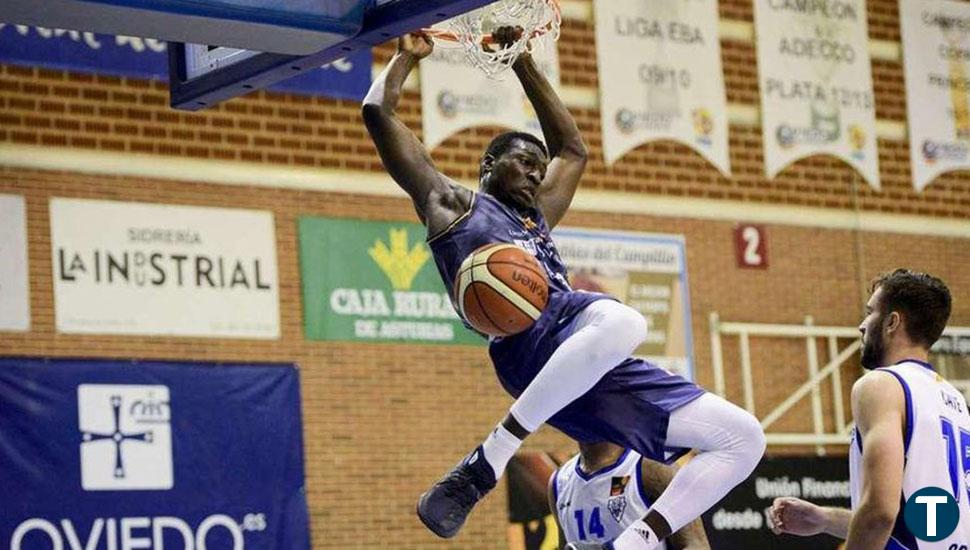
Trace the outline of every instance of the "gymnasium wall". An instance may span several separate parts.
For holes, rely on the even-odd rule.
[[[303,337],[296,217],[310,215],[414,221],[413,209],[403,197],[356,193],[355,185],[383,174],[353,102],[257,93],[197,114],[172,111],[164,83],[5,66],[0,71],[0,153],[7,152],[7,166],[0,166],[0,193],[22,194],[27,199],[32,331],[0,334],[0,355],[204,360],[287,361],[301,365],[308,491],[315,548],[371,548],[391,542],[401,549],[439,546],[413,514],[416,496],[481,439],[511,403],[496,382],[483,348],[310,342]],[[674,201],[688,214],[693,200],[717,201],[729,214],[675,217],[663,212],[648,215],[584,209],[571,212],[563,223],[570,226],[682,234],[686,237],[693,322],[695,366],[699,383],[712,384],[708,314],[717,311],[724,320],[798,324],[809,314],[816,324],[854,326],[860,319],[866,281],[880,271],[903,265],[934,272],[948,281],[956,299],[952,325],[970,325],[970,236],[935,229],[970,219],[970,173],[944,175],[918,195],[911,189],[906,140],[879,141],[882,192],[871,191],[858,175],[837,160],[819,158],[802,161],[772,181],[764,180],[759,127],[731,127],[733,178],[727,180],[685,148],[668,142],[641,147],[612,167],[603,166],[596,109],[573,108],[593,153],[582,190],[602,191],[617,201],[650,204],[652,198]],[[270,210],[275,216],[280,284],[281,339],[273,341],[63,335],[54,331],[48,200],[55,196]],[[241,167],[314,168],[342,182],[341,192],[206,183],[186,173],[175,179],[44,170],[9,161],[11,151],[23,156],[42,147],[49,154],[82,152],[105,160],[105,172],[119,173],[109,162],[146,158],[176,167],[191,157]],[[805,377],[804,344],[752,341],[759,412],[768,411]],[[796,213],[785,223],[768,223],[770,266],[765,270],[739,270],[735,262],[733,227],[747,215],[744,207]],[[560,46],[565,86],[595,88],[593,28],[589,23],[567,21]],[[506,538],[505,489],[503,484],[475,513],[453,548],[503,548]],[[755,55],[751,42],[722,42],[729,103],[758,106]],[[478,156],[495,128],[468,130],[446,141],[432,156],[453,177],[473,180]],[[879,119],[905,121],[901,63],[873,62]],[[840,215],[905,215],[909,234],[863,231],[825,223],[817,208]],[[899,42],[896,0],[869,1],[871,38]],[[724,340],[729,398],[741,399],[736,342]],[[553,430],[543,429],[526,447],[565,451],[574,444]],[[806,402],[778,422],[779,429],[808,430],[811,424]],[[752,21],[750,2],[721,1],[721,19]],[[400,110],[409,126],[420,129],[420,97],[409,91]],[[859,370],[845,367],[846,386]],[[392,49],[383,47],[376,57],[385,61]],[[919,219],[926,223],[926,234],[919,234]]]

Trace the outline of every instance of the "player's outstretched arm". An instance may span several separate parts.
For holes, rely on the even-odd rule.
[[[801,499],[793,497],[780,497],[775,499],[769,512],[771,530],[777,535],[788,534],[803,536],[811,536],[821,533],[826,533],[844,539],[847,535],[852,513],[849,509],[819,506]]]
[[[859,505],[854,511],[845,548],[849,550],[858,550],[885,547],[890,537],[899,509],[904,467],[904,453],[905,399],[901,385],[894,376],[886,372],[872,371],[864,376],[854,385],[852,393],[852,407],[857,429],[862,436],[863,448],[862,457],[863,481]]]
[[[587,149],[575,121],[548,81],[542,74],[528,53],[524,53],[513,63],[513,68],[538,116],[551,159],[537,197],[538,205],[551,228],[557,225],[565,214],[574,196],[587,162]]]
[[[640,462],[640,470],[643,490],[647,497],[654,501],[668,487],[678,468],[643,458]],[[666,539],[667,547],[671,550],[711,550],[701,518],[697,518],[693,521],[671,535]]]
[[[431,54],[433,50],[433,42],[426,34],[404,35],[398,41],[398,50],[385,69],[372,85],[363,103],[362,113],[365,124],[385,167],[391,176],[411,197],[422,222],[428,224],[430,198],[434,192],[447,193],[452,189],[452,181],[437,170],[424,146],[396,115],[396,110],[406,78],[421,59]]]

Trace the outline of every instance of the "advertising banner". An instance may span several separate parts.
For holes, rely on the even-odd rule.
[[[776,497],[797,497],[822,506],[850,508],[850,493],[848,459],[844,457],[794,457],[764,458],[753,473],[703,516],[705,529],[714,549],[779,548],[798,550],[835,550],[844,542],[828,535],[805,537],[789,535],[774,536],[768,522],[768,510]]]
[[[309,340],[323,340],[435,343],[440,344],[484,344],[485,340],[462,324],[437,271],[430,249],[425,242],[426,228],[416,223],[304,217],[299,219],[300,258],[304,300],[305,334]]]
[[[772,0],[755,0],[755,19],[762,114],[762,129],[766,174],[770,179],[796,161],[817,154],[832,155],[852,165],[875,190],[880,187],[876,133],[875,105],[868,42],[866,0],[837,0],[826,2],[795,2]]]
[[[7,550],[60,549],[168,548],[190,550],[310,549],[303,457],[302,429],[298,373],[293,365],[213,365],[146,362],[89,361],[10,358],[0,361],[0,482],[5,497],[0,522],[0,545]]]
[[[5,63],[137,78],[168,80],[169,68],[166,42],[161,40],[19,25],[5,25],[0,22],[0,63]],[[356,52],[342,59],[271,86],[270,90],[357,100],[362,99],[370,85],[372,60],[371,50],[367,49]]]
[[[902,36],[910,152],[914,188],[919,192],[939,175],[948,171],[970,168],[970,3],[945,0],[923,0],[919,2],[901,0],[899,4]]]
[[[730,175],[726,99],[720,53],[718,4],[716,0],[672,1],[666,0],[595,0],[596,36],[604,156],[607,163],[612,164],[630,150],[644,143],[662,139],[673,140],[692,148],[726,176]]]
[[[610,294],[629,306],[641,312],[647,320],[648,332],[645,342],[636,350],[635,354],[689,379],[693,379],[691,314],[686,266],[685,242],[682,236],[600,231],[571,228],[558,228],[552,233],[558,249],[569,270],[573,288]]]
[[[272,213],[262,211],[55,198],[50,201],[50,218],[56,325],[58,332],[92,334],[121,334],[274,339],[280,336],[275,227]]]
[[[0,194],[0,331],[28,331],[30,326],[29,289],[25,202],[23,196]]]
[[[489,79],[466,59],[464,51],[439,41],[432,55],[422,60],[420,66],[423,136],[424,143],[429,150],[433,149],[450,136],[466,128],[493,125],[515,130],[526,131],[541,137],[541,131],[533,109],[515,75],[511,70],[505,74],[502,80]],[[538,67],[555,88],[559,88],[559,71],[558,54],[554,43],[533,49],[533,57]]]

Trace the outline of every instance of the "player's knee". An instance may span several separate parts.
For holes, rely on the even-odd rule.
[[[729,452],[739,465],[739,469],[745,470],[745,477],[753,470],[765,452],[766,442],[764,431],[756,417],[744,409],[719,397],[712,394],[705,394],[705,404],[712,408],[708,410],[716,416],[721,435],[717,444],[719,449]]]
[[[746,411],[740,409],[734,420],[732,432],[734,432],[735,446],[745,464],[747,471],[745,478],[755,468],[763,456],[766,449],[766,439],[763,428],[754,416]]]
[[[646,320],[641,313],[634,309],[618,302],[609,302],[603,329],[617,344],[629,350],[625,353],[629,353],[645,341],[648,328]]]

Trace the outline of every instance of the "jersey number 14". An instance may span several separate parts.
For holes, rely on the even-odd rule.
[[[605,536],[605,529],[601,522],[600,515],[600,507],[594,507],[589,518],[588,529],[585,523],[584,518],[585,514],[583,509],[579,509],[574,512],[574,516],[576,521],[580,540],[587,540],[587,532],[601,539]]]

